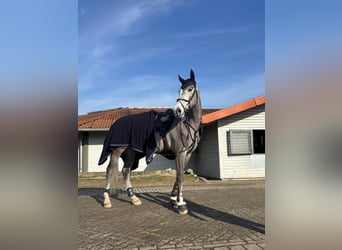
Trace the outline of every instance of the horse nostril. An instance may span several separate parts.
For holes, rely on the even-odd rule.
[[[181,111],[178,107],[176,110],[177,114],[181,114]]]

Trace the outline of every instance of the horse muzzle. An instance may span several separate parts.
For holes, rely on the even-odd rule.
[[[177,102],[177,103],[174,109],[175,113],[175,116],[179,118],[184,118],[185,114],[185,111],[182,105]]]

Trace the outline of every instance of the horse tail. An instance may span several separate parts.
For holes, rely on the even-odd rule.
[[[114,194],[116,190],[114,189],[118,189],[119,185],[119,160],[120,156],[125,149],[123,148],[115,148],[111,155],[109,164],[107,168],[107,175],[106,173],[107,184],[106,189],[112,194]]]
[[[117,191],[118,193],[119,183],[119,166],[118,162],[115,162],[117,163],[112,166],[113,170],[112,168],[111,188],[110,190],[112,194],[116,194]]]

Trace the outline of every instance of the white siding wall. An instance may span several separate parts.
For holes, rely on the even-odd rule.
[[[174,169],[176,168],[174,160],[169,160],[162,156],[157,154],[154,158],[152,162],[148,165],[146,165],[146,161],[145,158],[142,158],[139,163],[139,167],[134,171],[150,171],[161,170]]]
[[[102,151],[103,143],[107,132],[99,132],[93,131],[95,132],[89,132],[89,136],[88,141],[89,144],[88,149],[88,155],[86,156],[88,159],[88,172],[105,172],[109,162],[109,156],[105,163],[98,167],[98,162],[100,155]],[[160,155],[156,155],[152,162],[147,166],[145,158],[140,159],[139,163],[139,167],[135,171],[152,171],[156,170],[175,169],[175,162],[167,159]],[[119,170],[121,170],[123,166],[123,162],[120,157],[119,164]]]
[[[256,107],[229,117],[222,119],[218,121],[218,132],[219,134],[218,139],[220,147],[220,157],[221,178],[252,178],[265,177],[265,154],[239,155],[228,155],[228,149],[227,132],[231,129],[265,129],[265,104],[260,106]]]
[[[203,136],[199,144],[196,154],[196,173],[201,176],[215,178],[220,178],[219,158],[218,145],[218,137],[217,126],[216,121],[215,123],[208,125],[204,127]]]
[[[103,144],[106,134],[106,132],[99,132],[93,131],[95,132],[89,132],[88,143],[88,172],[105,172],[107,167],[109,163],[109,156],[106,162],[100,166],[98,166],[98,161],[102,151]],[[121,168],[123,164],[121,160],[120,159],[119,165]]]

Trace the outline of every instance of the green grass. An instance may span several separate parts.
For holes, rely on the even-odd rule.
[[[149,186],[171,186],[175,183],[176,175],[174,171],[170,173],[157,171],[158,172],[133,172],[131,179],[132,185],[136,187]],[[213,184],[216,185],[226,185],[245,184],[259,182],[265,182],[265,180],[261,178],[262,179],[236,180],[209,180],[205,182],[201,180],[197,177],[189,174],[184,174],[184,185],[209,185]],[[101,188],[105,187],[106,182],[105,177],[106,173],[88,173],[84,174],[79,174],[78,179],[78,188]],[[119,175],[119,180],[118,187],[124,187],[124,183],[122,175]]]
[[[159,186],[166,185],[170,186],[173,185],[176,179],[176,175],[174,173],[164,174],[150,174],[132,174],[131,179],[132,185],[137,186]],[[86,175],[82,174],[78,177],[78,187],[105,187],[105,173],[101,174],[87,174]],[[204,182],[191,175],[184,175],[184,184],[189,184],[193,185],[197,184],[201,184]],[[123,186],[124,184],[123,178],[120,174],[119,179],[119,186]]]

